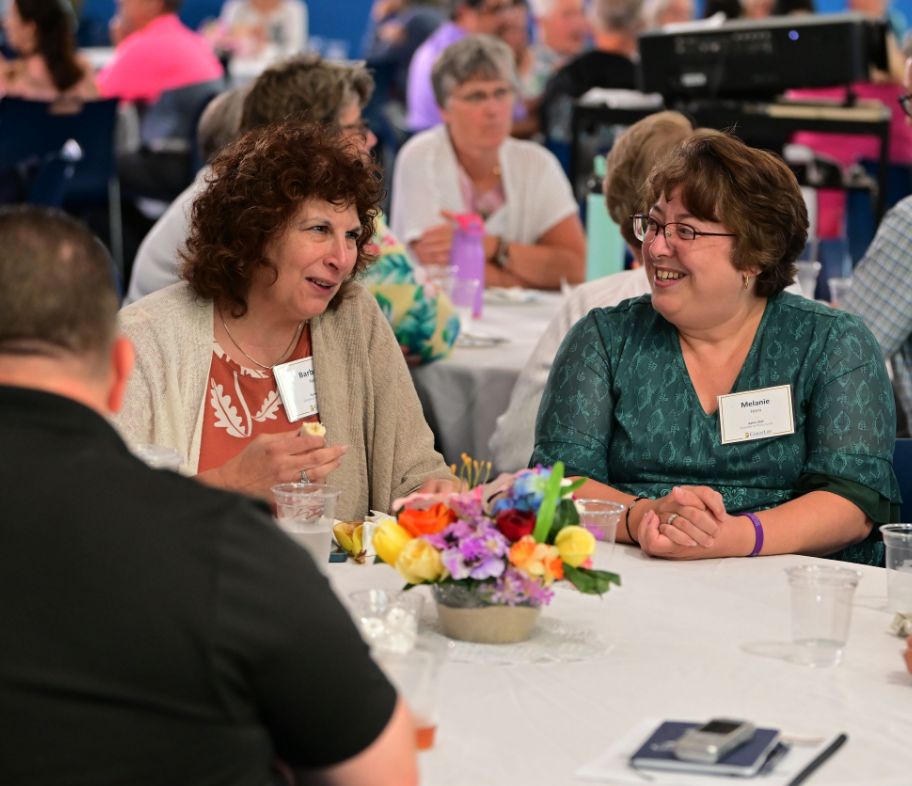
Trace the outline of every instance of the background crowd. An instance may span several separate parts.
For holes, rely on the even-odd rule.
[[[904,60],[902,19],[878,2],[849,8],[889,22],[886,67],[852,88],[891,112],[889,211],[878,226],[853,224],[852,205],[841,196],[805,193],[779,151],[759,151],[726,131],[697,128],[678,111],[658,111],[612,135],[599,190],[626,249],[627,270],[587,281],[587,222],[568,164],[574,102],[593,88],[636,92],[638,35],[714,13],[751,19],[816,11],[806,3],[692,3],[679,0],[375,0],[363,19],[349,19],[365,62],[342,58],[302,0],[229,0],[210,21],[188,25],[178,0],[118,0],[105,53],[78,47],[80,11],[65,0],[9,0],[3,20],[5,58],[0,65],[0,147],[20,99],[45,102],[53,122],[108,102],[112,120],[100,139],[111,158],[107,215],[67,190],[88,155],[89,137],[0,167],[4,199],[63,207],[84,222],[43,206],[0,207],[0,437],[23,460],[0,473],[19,521],[1,573],[15,587],[20,566],[46,553],[54,575],[18,616],[27,634],[0,648],[0,676],[19,675],[23,661],[52,672],[60,666],[35,622],[75,578],[63,546],[45,550],[43,539],[61,508],[32,505],[41,472],[62,478],[93,582],[76,601],[82,614],[101,613],[128,632],[129,647],[157,636],[160,656],[141,668],[113,666],[83,642],[72,651],[81,665],[76,693],[100,674],[111,705],[147,702],[143,689],[162,680],[157,662],[179,662],[190,680],[167,694],[162,716],[179,716],[192,731],[169,765],[206,768],[208,751],[234,750],[218,767],[248,769],[248,782],[309,772],[324,783],[409,784],[416,778],[408,715],[309,560],[287,550],[268,516],[276,483],[330,481],[342,491],[336,516],[357,521],[409,494],[448,494],[459,484],[440,454],[413,383],[413,368],[447,359],[464,327],[448,288],[466,214],[475,214],[484,287],[569,292],[529,360],[490,444],[500,469],[561,462],[589,496],[626,505],[620,538],[652,557],[675,560],[801,553],[881,566],[885,555],[877,526],[898,520],[901,497],[893,448],[912,420],[912,60]],[[726,439],[721,396],[789,389],[787,424],[772,438]],[[156,758],[156,749],[110,710],[84,731],[116,742],[112,771]],[[832,254],[816,294],[827,295],[826,274],[852,274],[853,288],[837,304],[816,300],[795,285],[798,258]],[[805,134],[794,140],[847,171],[874,166],[868,143]],[[126,450],[146,442],[178,451],[183,475],[149,472]],[[24,723],[7,774],[28,772],[40,743],[40,726]],[[355,676],[343,692],[306,691],[334,667]],[[81,759],[78,734],[48,767],[44,783]],[[312,627],[332,643],[295,671]],[[143,527],[181,506],[158,540]],[[174,557],[179,581],[169,587],[155,569]],[[279,596],[312,601],[283,617]],[[127,578],[132,591],[109,599],[102,590]],[[138,606],[155,621],[148,635],[131,615]],[[65,715],[62,686],[45,711]],[[288,708],[314,704],[309,724]],[[116,529],[125,509],[131,511],[129,532]],[[97,507],[98,483],[111,492]],[[107,240],[112,257],[84,224]]]

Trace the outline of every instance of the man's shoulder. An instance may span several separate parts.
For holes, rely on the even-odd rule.
[[[589,50],[578,55],[563,66],[554,77],[557,78],[561,76],[571,81],[593,80],[600,85],[613,85],[618,81],[624,82],[622,86],[626,87],[628,81],[633,80],[635,73],[635,67],[632,61],[628,58],[618,54],[599,50]],[[618,76],[625,77],[619,80]]]

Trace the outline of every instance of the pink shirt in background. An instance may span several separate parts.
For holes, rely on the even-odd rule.
[[[98,75],[96,80],[99,90],[104,97],[115,97],[130,101],[154,102],[163,91],[219,78],[223,73],[222,66],[204,39],[182,24],[175,14],[166,14],[156,18],[141,29],[127,36],[117,47],[114,58]]]

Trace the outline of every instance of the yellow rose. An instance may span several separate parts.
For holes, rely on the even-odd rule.
[[[423,538],[415,538],[408,542],[401,551],[395,563],[396,568],[409,584],[417,584],[425,582],[434,582],[444,577],[446,573],[439,551]]]
[[[596,543],[595,538],[591,532],[581,526],[567,526],[560,530],[555,539],[555,545],[562,560],[573,567],[578,567],[594,552]]]
[[[412,539],[411,535],[392,518],[387,518],[380,523],[375,530],[372,541],[376,554],[387,564],[394,565],[406,544]]]

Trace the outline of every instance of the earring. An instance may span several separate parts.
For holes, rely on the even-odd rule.
[[[752,277],[748,274],[744,274],[743,279],[743,288],[745,291],[749,289]]]

